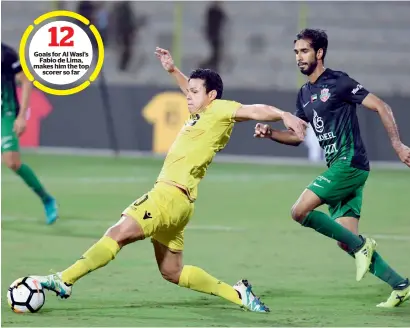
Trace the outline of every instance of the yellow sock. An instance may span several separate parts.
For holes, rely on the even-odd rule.
[[[95,244],[88,250],[84,254],[76,263],[62,272],[62,279],[65,283],[72,284],[82,277],[91,272],[106,265],[112,260],[113,260],[120,249],[118,243],[108,236],[104,236]]]
[[[231,286],[221,281],[210,275],[202,269],[198,267],[186,265],[183,268],[179,281],[179,286],[187,288],[200,292],[206,293],[212,295],[219,296],[229,301],[238,305],[242,305],[242,302],[236,290]]]

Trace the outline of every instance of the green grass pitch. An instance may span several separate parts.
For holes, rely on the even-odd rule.
[[[61,217],[54,226],[45,226],[41,202],[25,185],[6,168],[2,166],[2,326],[11,326],[216,326],[408,326],[410,322],[410,301],[397,309],[388,310],[376,308],[376,304],[386,299],[390,293],[389,287],[369,274],[360,284],[355,281],[355,268],[353,260],[337,248],[335,242],[320,235],[310,229],[304,229],[290,219],[290,208],[304,188],[321,170],[320,168],[264,165],[214,163],[200,186],[195,215],[187,228],[184,255],[185,263],[199,266],[220,279],[232,284],[244,277],[251,281],[255,291],[272,310],[271,314],[258,314],[245,312],[221,299],[180,288],[162,280],[155,263],[151,242],[145,241],[128,246],[106,267],[85,277],[74,286],[72,298],[60,301],[51,293],[46,293],[46,303],[40,313],[19,315],[9,309],[5,296],[9,284],[19,277],[31,274],[48,274],[50,269],[59,271],[76,261],[87,248],[103,235],[107,228],[118,220],[121,212],[126,206],[151,188],[162,164],[162,160],[150,159],[25,155],[24,160],[36,171],[52,194],[56,196],[60,205]],[[373,170],[365,190],[361,227],[362,233],[375,236],[382,256],[401,274],[409,275],[410,218],[408,213],[410,177],[408,171]]]

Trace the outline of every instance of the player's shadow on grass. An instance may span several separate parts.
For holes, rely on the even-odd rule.
[[[350,286],[346,286],[341,289],[339,287],[333,290],[332,293],[322,295],[328,299],[342,299],[359,301],[365,303],[374,301],[379,303],[387,299],[391,291],[387,286],[381,285],[372,285]]]
[[[378,315],[388,317],[393,317],[402,318],[404,317],[409,318],[409,321],[407,322],[410,322],[410,306],[407,302],[403,304],[403,305],[396,308],[392,310],[393,309],[379,309],[380,311],[378,314]]]
[[[206,298],[205,297],[192,300],[170,301],[130,303],[119,306],[118,304],[101,304],[90,307],[85,307],[77,308],[77,307],[61,309],[62,308],[48,308],[41,311],[44,314],[49,314],[57,312],[66,312],[68,316],[73,312],[81,316],[85,312],[90,311],[101,310],[99,316],[121,318],[119,317],[129,318],[130,311],[134,311],[143,313],[140,318],[144,320],[157,320],[159,315],[151,316],[147,315],[143,310],[150,309],[170,311],[171,310],[180,311],[182,317],[178,318],[174,314],[170,314],[170,318],[174,322],[173,326],[178,326],[178,319],[182,322],[186,321],[185,313],[189,312],[198,314],[202,317],[207,317],[208,322],[212,322],[211,326],[225,326],[225,322],[230,322],[239,323],[243,326],[253,326],[257,325],[270,326],[274,325],[289,326],[284,322],[277,322],[277,318],[273,316],[266,316],[259,313],[245,311],[239,307],[217,298]],[[161,317],[166,319],[168,312],[161,313]],[[127,309],[127,311],[116,311],[119,309]]]
[[[261,299],[263,302],[263,299],[268,298],[280,297],[283,298],[290,298],[295,297],[306,296],[309,294],[302,290],[298,289],[280,288],[277,287],[262,291],[260,294]]]
[[[280,298],[282,299],[295,298],[299,299],[301,296],[319,300],[323,299],[327,302],[330,301],[335,300],[339,301],[344,300],[351,302],[353,301],[362,304],[377,304],[387,299],[391,291],[387,286],[381,284],[379,285],[344,286],[342,289],[340,285],[330,291],[330,293],[325,290],[319,289],[314,292],[310,290],[282,288],[273,288],[268,290],[264,290],[260,295],[262,300],[265,299]],[[409,306],[410,302],[404,302],[403,307]],[[408,314],[410,317],[410,310]]]
[[[223,300],[219,300],[200,298],[201,299],[192,300],[170,301],[149,301],[130,303],[121,305],[122,308],[136,309],[141,308],[173,308],[171,307],[179,308],[183,307],[190,308],[205,308],[203,307],[212,308],[227,308],[226,304]],[[118,309],[118,304],[106,304],[99,304],[97,308],[104,309]],[[95,310],[96,306],[92,307],[81,307],[81,309],[75,308],[69,308],[63,310],[65,311],[72,311]]]

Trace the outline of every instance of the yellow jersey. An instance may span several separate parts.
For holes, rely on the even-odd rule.
[[[153,124],[153,151],[156,153],[160,153],[165,154],[169,149],[187,118],[189,117],[189,113],[187,110],[187,101],[185,96],[180,92],[165,92],[157,95],[149,102],[143,110],[143,117],[149,122]]]
[[[204,176],[216,153],[223,149],[227,144],[231,135],[235,121],[234,117],[236,112],[242,105],[236,101],[218,100],[214,100],[209,106],[202,111],[191,115],[182,128],[170,148],[158,178],[156,182],[163,182],[172,184],[184,189],[191,201],[194,201],[197,197],[199,183]]]

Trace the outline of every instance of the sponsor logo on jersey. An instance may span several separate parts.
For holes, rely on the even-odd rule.
[[[350,92],[355,95],[358,91],[362,89],[364,87],[360,84],[359,84],[355,87],[357,88],[355,88]]]
[[[313,118],[313,124],[315,129],[317,133],[322,133],[324,129],[324,124],[323,119],[319,116],[315,110],[313,110],[314,115]]]
[[[15,62],[11,65],[13,69],[15,69],[20,66],[20,61],[17,61]]]
[[[336,138],[336,137],[333,133],[332,131],[330,132],[318,135],[317,139],[319,140],[317,141],[325,141],[330,140]]]
[[[330,90],[326,88],[321,90],[320,99],[322,102],[326,102],[330,97],[331,95],[329,91]]]

